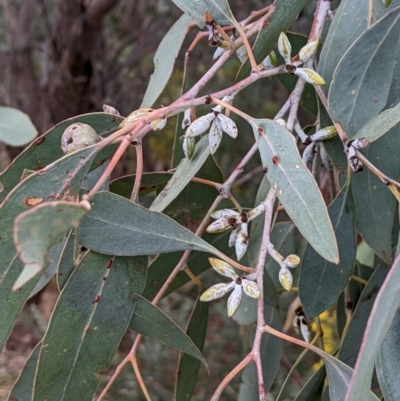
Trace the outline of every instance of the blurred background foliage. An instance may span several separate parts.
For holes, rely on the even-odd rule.
[[[153,68],[153,56],[161,39],[182,13],[170,0],[131,1],[127,0],[0,0],[0,105],[16,107],[28,114],[41,134],[64,119],[81,114],[101,111],[104,103],[114,106],[125,116],[140,106]],[[223,377],[249,350],[250,327],[240,326],[226,317],[224,301],[211,304],[210,323],[204,353],[212,369],[210,377],[202,366],[194,400],[207,399]],[[41,336],[57,297],[55,285],[51,284],[26,305],[0,359],[0,400],[5,400],[7,392],[29,353]],[[159,400],[168,399],[173,389],[177,353],[146,338],[140,349],[142,375]],[[289,94],[275,76],[245,89],[235,101],[235,106],[256,118],[272,118]],[[176,129],[176,118],[171,118],[164,130],[147,135],[145,146],[145,172],[171,169],[171,158]],[[224,135],[216,160],[225,175],[229,174],[253,143],[251,128],[242,120],[234,117],[240,133],[236,141]],[[243,207],[253,207],[255,194],[263,175],[257,154],[234,187],[234,194]],[[155,105],[168,105],[179,97],[182,83],[185,52],[199,30],[196,26],[187,35],[170,81]],[[160,304],[181,327],[185,327],[193,298],[193,287],[189,284],[180,290],[179,296],[171,295]],[[193,84],[213,65],[213,50],[203,39],[191,54],[188,65],[188,77]],[[141,399],[142,395],[130,370],[125,369],[107,399]],[[215,76],[202,92],[204,94],[233,85],[240,64],[239,60],[233,57]],[[315,362],[315,357],[308,355],[295,373],[284,397],[293,397],[313,371],[309,369]],[[230,5],[237,20],[244,19],[252,12],[273,2],[260,0],[229,0]],[[301,351],[286,343],[283,360],[272,393],[277,393],[288,371]],[[308,35],[316,2],[311,0],[300,14],[290,31]],[[135,173],[135,150],[130,148],[114,173],[114,177]],[[0,168],[4,169],[21,150],[0,145]],[[221,400],[236,400],[240,381],[240,375],[230,385]],[[300,116],[303,126],[314,123],[314,117],[302,109]],[[288,293],[281,297],[282,310],[287,310],[295,296]],[[126,351],[131,343],[132,335],[127,335],[121,345],[121,350]],[[326,322],[331,328],[326,330],[334,340],[332,316],[327,316]],[[207,112],[207,106],[196,109],[197,115]],[[122,352],[115,359],[112,369],[122,356]],[[102,378],[103,383],[109,377],[107,373]]]

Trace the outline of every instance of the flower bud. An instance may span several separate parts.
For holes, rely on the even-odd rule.
[[[293,281],[293,277],[291,273],[288,268],[282,266],[279,272],[279,280],[283,287],[288,291],[291,289]]]
[[[192,123],[191,124],[186,131],[186,136],[190,137],[194,137],[202,134],[206,132],[209,128],[211,123],[215,117],[215,113],[209,113],[208,115],[202,116],[197,119]]]
[[[349,141],[348,146],[351,146],[357,149],[363,148],[369,145],[370,143],[370,141],[368,139],[364,138],[359,138]]]
[[[187,109],[186,111],[185,109],[184,116],[182,122],[182,128],[185,132],[191,124],[192,123],[191,118],[191,109]]]
[[[320,153],[321,159],[323,163],[328,171],[333,171],[333,165],[331,160],[324,147],[325,146],[320,146]]]
[[[227,284],[225,283],[221,283],[214,285],[207,290],[201,295],[200,300],[200,301],[205,302],[206,302],[221,298],[224,296],[233,288],[234,282],[233,283],[232,281],[233,285],[231,283]]]
[[[189,159],[191,159],[194,153],[196,145],[195,139],[193,137],[189,137],[185,136],[184,139],[183,144],[183,148],[185,156]]]
[[[136,110],[131,113],[120,123],[119,127],[122,128],[127,126],[135,122],[149,114],[149,113],[153,111],[153,109],[149,108],[142,108],[137,110]]]
[[[61,147],[64,154],[68,154],[79,149],[81,149],[94,144],[100,141],[101,137],[97,135],[96,131],[89,125],[82,123],[74,123],[66,128],[62,135],[61,140]]]
[[[261,294],[257,284],[253,281],[243,278],[242,281],[242,287],[245,294],[253,298],[259,298]]]
[[[150,124],[153,131],[157,131],[162,130],[165,126],[167,122],[167,119],[165,118],[161,118],[163,119],[157,119],[152,121]]]
[[[303,79],[307,82],[311,84],[319,85],[320,86],[324,86],[325,82],[323,78],[317,73],[313,70],[306,68],[296,68],[296,69],[293,73]]]
[[[235,280],[238,276],[233,268],[226,262],[222,260],[215,258],[209,258],[209,261],[214,270],[221,275],[233,279],[231,280]]]
[[[298,61],[295,62],[294,65],[299,65],[305,63],[313,57],[316,53],[318,48],[319,42],[320,41],[316,40],[306,44],[305,46],[301,48],[298,54]]]
[[[214,154],[218,148],[221,141],[223,132],[222,131],[221,122],[219,118],[217,118],[219,117],[215,118],[211,126],[211,128],[209,134],[209,142],[210,150],[211,154]]]
[[[238,233],[237,229],[233,229],[231,233],[229,238],[228,245],[229,247],[233,247],[235,245],[237,237],[237,233]]]
[[[307,166],[312,163],[312,162],[314,158],[316,142],[311,142],[305,149],[302,156],[302,159],[305,165]]]
[[[274,51],[272,51],[261,63],[260,65],[265,69],[269,69],[275,67],[277,64],[277,57]]]
[[[234,121],[230,118],[222,114],[219,114],[217,118],[220,119],[221,123],[221,127],[223,131],[233,138],[236,138],[238,133],[237,127]]]
[[[229,297],[227,303],[227,311],[228,317],[232,317],[236,312],[240,305],[242,298],[242,287],[238,285],[236,285],[233,291]]]
[[[104,104],[103,106],[103,110],[104,112],[109,114],[116,115],[120,116],[120,114],[117,109],[112,106]]]
[[[281,32],[281,33],[278,40],[278,48],[279,52],[285,61],[286,64],[291,64],[291,45],[287,37],[284,32]]]
[[[235,97],[235,96],[233,93],[232,95],[228,95],[224,97],[223,97],[222,101],[223,101],[230,104],[232,103]]]
[[[290,268],[294,268],[300,265],[301,261],[300,257],[294,254],[290,254],[292,255],[287,256],[283,262],[282,264]]]
[[[310,139],[313,141],[322,141],[330,139],[337,135],[337,131],[335,127],[336,126],[327,126],[329,127],[325,127],[317,131],[317,132],[310,136]]]
[[[348,162],[353,172],[357,173],[363,170],[363,166],[357,155],[357,150],[356,148],[352,146],[348,146],[347,152]]]
[[[235,243],[235,248],[236,254],[238,261],[240,261],[244,255],[247,249],[248,245],[248,240],[249,240],[247,223],[241,223],[237,231],[237,235]]]
[[[305,133],[301,127],[301,126],[298,120],[297,120],[294,125],[294,128],[297,134],[302,142],[303,143],[305,143],[308,139],[309,138]]]
[[[247,57],[247,52],[245,48],[245,46],[240,46],[236,51],[236,55],[242,64],[247,60],[248,56]]]

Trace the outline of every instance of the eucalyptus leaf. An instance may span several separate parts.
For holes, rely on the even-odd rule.
[[[206,367],[207,365],[205,359],[199,350],[188,335],[184,332],[160,309],[138,294],[132,294],[131,299],[135,304],[135,311],[129,324],[129,328],[140,334],[156,340],[164,344],[181,351],[201,361]]]
[[[397,72],[395,60],[399,50],[400,22],[400,6],[379,20],[369,29],[359,37],[343,56],[334,72],[328,98],[331,116],[340,123],[349,137],[351,137],[381,111],[387,103],[393,77]]]
[[[217,24],[222,25],[227,25],[234,24],[235,20],[231,11],[227,0],[200,0],[192,1],[188,2],[187,0],[172,0],[181,10],[185,12],[196,20],[204,24],[204,18],[206,11],[210,12]]]
[[[206,135],[196,144],[196,148],[193,157],[190,159],[186,158],[181,161],[172,177],[168,183],[158,195],[151,206],[150,210],[157,212],[162,212],[182,191],[205,163],[210,154],[208,135]]]
[[[22,146],[32,141],[37,135],[37,131],[35,127],[27,114],[24,113],[17,109],[9,107],[0,107],[0,140],[11,146]]]
[[[339,262],[338,250],[334,232],[320,191],[313,177],[302,161],[293,137],[285,128],[271,120],[258,120],[252,119],[251,123],[259,149],[263,166],[267,168],[267,176],[270,183],[276,187],[277,196],[288,214],[301,233],[315,250],[323,257],[334,264]]]
[[[334,71],[343,55],[361,34],[366,31],[369,26],[396,6],[395,1],[391,6],[386,9],[381,1],[359,0],[342,0],[336,12],[323,45],[318,67],[318,72],[324,79],[326,83],[326,91],[328,91]]]
[[[179,401],[190,401],[194,391],[200,365],[200,361],[192,356],[181,352],[180,354],[175,385],[174,400]],[[205,302],[200,302],[198,297],[195,302],[195,304],[189,319],[189,321],[186,332],[195,345],[201,352],[203,348],[207,329],[208,317],[209,303]]]
[[[253,47],[253,53],[257,63],[260,63],[269,55],[276,45],[281,32],[287,31],[292,24],[297,18],[301,10],[309,0],[298,0],[294,2],[293,0],[276,0],[273,4],[273,13],[268,17],[268,22],[258,35],[255,43]],[[242,66],[239,71],[236,78],[237,81],[241,80],[249,74],[252,69],[248,59]]]
[[[42,344],[40,341],[35,347],[28,358],[17,380],[14,384],[9,396],[8,401],[31,401],[33,393],[34,382],[40,350],[41,352]]]
[[[13,243],[13,229],[14,219],[21,213],[31,208],[35,205],[53,201],[56,195],[63,199],[72,200],[77,198],[82,180],[91,166],[94,157],[93,148],[85,148],[64,157],[40,171],[28,177],[11,191],[0,207],[0,230],[1,234],[0,249],[0,259],[2,263],[0,267],[0,275],[2,279],[0,283],[0,302],[2,306],[2,323],[0,327],[0,345],[4,344],[16,317],[22,308],[26,300],[40,278],[39,274],[17,292],[12,291],[12,287],[22,271],[24,265],[19,259]]]
[[[118,129],[118,127],[123,118],[119,116],[112,115],[104,113],[92,113],[71,118],[61,122],[39,137],[33,142],[21,153],[17,156],[4,172],[0,173],[0,182],[3,188],[0,194],[0,201],[2,201],[8,194],[21,180],[26,169],[37,171],[42,169],[50,164],[63,157],[63,153],[61,149],[61,138],[62,134],[67,127],[75,123],[82,123],[87,124],[94,128],[98,135],[106,137]],[[102,160],[110,156],[115,148],[115,144],[103,150],[95,162],[101,164]]]
[[[14,225],[14,242],[21,260],[25,265],[13,288],[19,289],[36,274],[43,269],[46,263],[46,254],[50,246],[58,243],[69,228],[77,226],[81,217],[88,212],[89,208],[85,204],[61,201],[57,201],[39,205],[31,210],[25,211],[16,218]]]
[[[90,249],[109,255],[125,256],[142,255],[150,255],[181,250],[195,250],[214,253],[218,255],[218,251],[212,246],[170,218],[160,213],[151,211],[142,207],[119,196],[108,192],[100,192],[91,198],[92,209],[81,221],[78,231],[79,243]]]
[[[378,355],[379,350],[386,333],[398,309],[400,302],[400,257],[397,257],[377,295],[374,305],[371,312],[361,345],[354,372],[349,388],[346,394],[345,401],[349,401],[355,399],[366,399],[371,384],[371,380],[375,361]]]
[[[69,278],[72,272],[75,267],[75,253],[77,253],[76,245],[76,230],[71,230],[68,236],[67,241],[59,262],[57,272],[57,282],[59,290],[61,291]]]
[[[365,138],[372,142],[378,139],[382,136],[389,132],[393,129],[396,129],[396,132],[400,132],[400,102],[398,105],[390,109],[388,109],[382,112],[364,126],[354,135],[353,139],[358,138]]]
[[[351,187],[348,185],[344,187],[336,198],[328,208],[328,212],[337,238],[339,250],[340,262],[338,265],[328,262],[315,252],[314,249],[308,246],[304,255],[300,274],[299,293],[300,298],[308,317],[312,318],[320,314],[335,302],[341,292],[348,283],[348,281],[353,271],[356,257],[356,245],[355,212],[351,192]]]
[[[187,14],[183,14],[174,24],[162,39],[154,56],[154,64],[155,68],[154,72],[151,76],[142,102],[140,108],[151,107],[161,94],[168,82],[174,68],[174,64],[186,35],[186,31],[188,26],[193,20],[191,16]]]
[[[315,396],[319,394],[322,389],[326,375],[326,371],[325,366],[321,366],[307,381],[304,386],[301,390],[297,395],[294,401],[313,401]],[[320,396],[319,399],[320,401]]]
[[[132,299],[132,294],[141,292],[145,281],[147,261],[145,257],[128,258],[116,257],[110,269],[108,256],[98,254],[90,251],[75,270],[61,294],[54,311],[44,338],[36,375],[33,401],[43,401],[43,399],[92,401],[99,381],[98,373],[108,367],[127,328],[136,305]]]
[[[400,389],[399,382],[393,373],[397,371],[398,367],[398,362],[400,359],[400,316],[398,309],[381,345],[378,357],[375,363],[376,372],[378,379],[385,401],[396,401],[400,399]]]

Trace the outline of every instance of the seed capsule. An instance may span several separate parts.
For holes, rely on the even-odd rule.
[[[94,144],[100,141],[101,137],[97,135],[96,131],[89,125],[82,123],[74,123],[66,128],[62,135],[61,140],[61,147],[64,153],[64,154],[68,154],[79,149],[81,149]]]

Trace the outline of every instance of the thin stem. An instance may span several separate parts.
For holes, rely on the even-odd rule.
[[[186,266],[183,270],[198,287],[202,290],[205,288],[203,283],[192,273],[190,269]]]
[[[253,73],[259,71],[259,68],[254,57],[254,56],[253,52],[246,35],[240,25],[236,23],[234,26],[240,35],[243,41],[243,45],[244,45],[246,49]]]
[[[241,206],[233,196],[233,195],[229,193],[228,195],[228,199],[233,203],[235,207],[238,211],[238,213],[242,213],[242,208]]]
[[[353,275],[352,274],[351,279],[363,285],[367,285],[368,281],[363,279],[362,278],[355,275]]]
[[[136,153],[136,172],[134,185],[132,191],[130,200],[133,202],[138,202],[139,193],[140,189],[143,171],[143,149],[142,140],[140,139],[136,139],[135,143]]]
[[[217,98],[211,98],[211,103],[219,104],[220,105],[231,111],[240,116],[247,121],[252,120],[252,117],[249,115],[245,113],[228,103]]]
[[[136,356],[132,356],[134,357],[130,360],[137,379],[138,381],[138,383],[146,399],[146,401],[151,401],[151,398],[148,392],[142,377],[137,363],[137,359]]]

